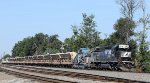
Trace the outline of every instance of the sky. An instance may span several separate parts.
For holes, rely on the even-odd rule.
[[[89,15],[93,14],[95,17],[94,21],[95,20],[97,25],[96,29],[101,32],[102,32],[100,36],[104,38],[106,33],[108,35],[114,32],[113,27],[113,26],[117,20],[118,19],[122,16],[120,12],[120,7],[117,3],[116,5],[116,0],[0,0],[0,40],[1,38],[0,45],[0,57],[2,57],[2,55],[7,53],[11,54],[11,51],[14,45],[19,41],[24,40],[22,39],[30,36],[34,36],[37,33],[41,32],[45,34],[51,35],[58,34],[61,41],[64,41],[65,38],[71,37],[72,33],[71,25],[75,25],[79,26],[82,21],[82,13],[86,13]],[[150,0],[146,0],[147,8],[149,14],[150,12],[150,4]],[[135,13],[135,19],[138,18],[140,12]]]

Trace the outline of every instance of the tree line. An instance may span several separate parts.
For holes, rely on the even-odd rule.
[[[18,57],[27,56],[38,55],[42,54],[51,53],[56,53],[60,51],[60,47],[62,43],[58,38],[58,35],[54,35],[48,36],[47,34],[39,33],[34,36],[32,37],[25,38],[21,41],[20,41],[17,43],[15,45],[12,50],[12,57],[13,57],[20,56]]]
[[[63,43],[62,41],[57,38],[59,37],[57,34],[48,36],[48,34],[40,33],[35,34],[35,36],[31,37],[24,38],[23,40],[16,43],[12,50],[12,57],[14,57],[19,56],[17,57],[25,56],[29,56],[43,54],[51,53],[55,53],[63,51],[73,51],[77,52],[79,48],[86,47],[91,49],[97,46],[102,46],[116,44],[128,44],[130,45],[130,49],[132,53],[132,58],[135,63],[137,71],[140,72],[150,72],[150,57],[149,42],[146,40],[147,36],[147,32],[150,26],[149,14],[147,14],[144,0],[116,0],[116,2],[120,7],[120,11],[122,15],[116,22],[113,26],[114,32],[111,34],[106,38],[102,39],[100,36],[102,32],[101,32],[96,29],[97,27],[96,23],[94,19],[94,15],[88,15],[85,13],[82,14],[83,19],[80,25],[71,25],[72,32],[73,34],[70,38],[66,38]],[[142,12],[142,15],[139,20],[134,20],[135,14],[138,11]],[[135,29],[141,25],[142,27],[142,31],[136,32]],[[9,56],[10,55],[6,54],[5,58]]]

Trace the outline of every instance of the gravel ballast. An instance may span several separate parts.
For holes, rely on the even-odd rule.
[[[96,75],[105,76],[113,77],[120,78],[128,79],[133,80],[142,81],[146,82],[150,82],[150,74],[148,73],[139,73],[125,72],[110,71],[106,71],[94,70],[88,70],[76,69],[72,69],[60,68],[56,68],[44,67],[40,67],[38,68],[43,68],[57,70],[68,71],[75,72],[84,73]]]
[[[33,81],[29,79],[25,79],[16,77],[12,75],[6,74],[8,73],[0,72],[0,83],[41,83],[39,82]]]
[[[39,76],[46,77],[50,78],[63,80],[75,82],[82,83],[116,83],[114,82],[107,82],[99,81],[87,80],[74,78],[69,77],[65,76],[49,75],[42,74],[40,73],[28,72],[14,69],[6,68],[4,69],[15,71],[22,73],[26,73],[27,74]],[[23,81],[22,83],[24,83]],[[4,68],[4,67],[3,66],[3,68]],[[15,81],[15,83],[16,83],[16,82]],[[19,81],[19,83],[20,83],[20,82]],[[25,83],[26,83],[26,82],[25,81]],[[33,83],[33,82],[32,81],[32,83]]]

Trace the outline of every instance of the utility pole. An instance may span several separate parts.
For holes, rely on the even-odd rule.
[[[39,54],[38,53],[38,49],[37,51],[38,47],[35,42],[34,44],[36,48],[35,55]]]
[[[2,57],[0,58],[3,58],[5,56],[5,52],[4,52]]]
[[[60,47],[62,54],[64,51],[64,45],[62,44],[61,49]]]

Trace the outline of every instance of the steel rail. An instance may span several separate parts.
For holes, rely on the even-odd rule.
[[[81,79],[90,80],[98,81],[102,81],[107,82],[105,81],[110,82],[115,82],[130,83],[145,83],[147,82],[141,81],[133,80],[122,78],[113,77],[103,76],[90,74],[82,73],[74,72],[66,71],[58,70],[48,69],[42,68],[32,67],[26,66],[14,67],[16,66],[12,67],[11,66],[9,67],[14,68],[20,70],[34,72],[47,74],[52,75],[69,76],[68,77]]]
[[[18,76],[22,78],[27,78],[31,79],[44,83],[78,83],[76,82],[69,81],[57,79],[46,77],[38,76],[30,74],[19,72],[11,70],[10,70],[0,67],[0,70],[10,74]],[[14,69],[14,68],[13,67],[13,69]]]

